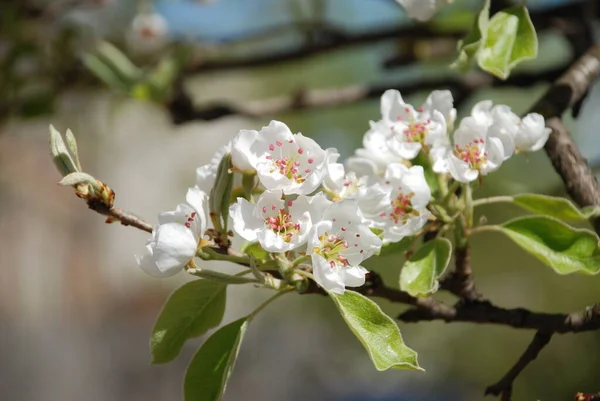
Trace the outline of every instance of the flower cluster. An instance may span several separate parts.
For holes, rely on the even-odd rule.
[[[381,97],[381,117],[364,136],[363,145],[345,164],[339,162],[340,155],[335,148],[323,149],[313,140],[299,133],[295,134],[282,122],[273,121],[259,131],[243,130],[207,164],[197,169],[197,185],[188,191],[185,204],[178,205],[175,211],[162,213],[147,246],[147,253],[137,261],[147,273],[160,277],[171,276],[186,267],[196,268],[193,259],[206,247],[215,246],[214,229],[209,229],[208,222],[215,219],[214,211],[209,209],[211,190],[219,185],[218,171],[224,155],[230,155],[229,171],[233,189],[224,214],[238,236],[248,242],[257,244],[275,260],[303,260],[303,271],[329,292],[343,293],[345,288],[364,285],[366,271],[361,265],[365,259],[379,252],[382,246],[425,232],[428,222],[438,218],[430,203],[438,194],[439,188],[432,189],[425,177],[437,174],[438,181],[468,184],[495,170],[514,153],[540,150],[550,133],[541,115],[530,114],[521,119],[506,106],[493,104],[489,101],[479,102],[454,130],[457,114],[450,91],[433,91],[421,107],[416,108],[405,102],[398,91],[389,90]]]

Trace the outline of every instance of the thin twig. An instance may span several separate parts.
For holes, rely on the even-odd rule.
[[[107,217],[106,223],[118,221],[125,226],[131,226],[152,234],[153,229],[152,225],[146,222],[140,218],[132,214],[126,212],[116,207],[108,208],[105,204],[101,202],[89,201],[88,204],[89,208]]]
[[[485,391],[485,395],[501,395],[503,400],[509,401],[511,399],[513,382],[516,378],[531,362],[535,360],[540,352],[551,340],[553,333],[550,332],[538,331],[527,348],[513,367],[509,370],[505,376],[496,383],[488,387]]]

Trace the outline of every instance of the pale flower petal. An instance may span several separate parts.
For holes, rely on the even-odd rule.
[[[338,294],[343,294],[345,291],[343,272],[329,266],[331,265],[321,256],[313,254],[311,258],[313,269],[313,274],[317,283],[318,284],[327,291]]]
[[[198,243],[191,230],[178,223],[169,223],[159,226],[156,235],[153,255],[158,269],[164,273],[171,272],[175,273],[181,270],[195,256]]]

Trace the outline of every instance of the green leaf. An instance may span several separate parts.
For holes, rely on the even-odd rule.
[[[154,69],[148,74],[147,79],[154,89],[159,99],[167,94],[173,83],[177,77],[180,70],[180,67],[175,58],[171,56],[169,56],[162,59]]]
[[[556,219],[542,216],[529,216],[511,220],[498,228],[522,248],[562,275],[578,272],[589,274],[597,274],[600,270],[600,258],[599,237],[594,233],[585,229],[576,229]]]
[[[207,280],[195,280],[184,285],[171,294],[165,304],[154,326],[150,342],[152,357],[152,363],[156,364],[169,362],[179,354],[186,340],[203,335],[210,329],[219,325],[223,317],[226,298],[226,284]]]
[[[64,176],[78,171],[75,162],[70,154],[60,133],[50,124],[50,141],[49,139],[51,155],[54,163],[61,175]]]
[[[521,194],[513,197],[515,204],[527,210],[535,213],[550,216],[562,220],[585,221],[593,217],[600,216],[600,207],[595,206],[587,207],[581,210],[566,198],[554,197],[545,195],[533,194]]]
[[[343,295],[333,293],[329,293],[347,324],[366,349],[377,370],[382,371],[392,368],[424,371],[418,364],[416,352],[406,346],[403,341],[399,328],[393,320],[383,312],[377,304],[357,292],[346,290]]]
[[[425,178],[427,183],[431,190],[432,194],[436,194],[439,190],[438,176],[432,169],[432,163],[429,155],[422,151],[421,151],[413,161],[412,160],[413,165],[419,165],[423,167],[424,173]]]
[[[68,174],[61,179],[58,184],[65,186],[75,186],[81,184],[89,184],[98,187],[98,184],[96,179],[90,175],[85,173],[79,172],[74,172]]]
[[[412,245],[415,239],[414,235],[409,237],[406,237],[399,241],[391,243],[387,243],[383,245],[380,251],[379,256],[389,256],[393,255],[404,254]]]
[[[489,22],[487,33],[483,46],[477,56],[479,67],[501,79],[507,79],[511,70],[520,62],[537,57],[538,45],[537,36],[526,6],[520,5],[501,10],[493,16]]]
[[[222,158],[218,166],[215,182],[211,190],[209,199],[210,213],[215,228],[218,232],[227,233],[227,229],[231,196],[233,185],[234,176],[231,170],[232,166],[231,158],[231,154],[227,153]]]
[[[131,85],[141,77],[141,70],[132,63],[123,52],[109,42],[101,41],[98,45],[96,55],[118,76],[120,80]]]
[[[241,343],[249,322],[248,318],[242,318],[219,329],[205,342],[195,355],[187,369],[184,381],[184,393],[185,401],[217,401],[221,400],[226,388],[227,382],[234,367]]]
[[[256,259],[263,260],[269,258],[269,253],[261,247],[260,243],[256,242],[245,242],[241,248],[241,252],[254,257]]]
[[[438,279],[444,272],[448,265],[450,260],[452,249],[450,241],[445,238],[437,238],[426,243],[414,253],[402,268],[400,276],[400,289],[408,293],[413,296],[424,296],[436,292],[439,286]]]
[[[376,236],[381,237],[383,235],[384,231],[384,230],[379,228],[371,227],[370,229]]]
[[[481,9],[476,18],[472,28],[468,35],[458,43],[459,56],[450,67],[458,70],[464,73],[468,71],[474,61],[476,56],[486,39],[487,29],[489,22],[489,16],[490,0],[485,0],[485,1]]]
[[[129,84],[121,79],[121,77],[104,61],[96,55],[92,54],[86,54],[83,58],[83,62],[88,69],[108,86],[113,89],[125,92],[129,92]]]

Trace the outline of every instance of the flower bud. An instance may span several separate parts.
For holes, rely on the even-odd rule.
[[[232,166],[231,159],[231,154],[227,153],[222,158],[217,169],[215,182],[211,190],[209,202],[210,212],[210,216],[216,231],[223,234],[223,238],[226,238],[228,220],[229,216],[229,208],[233,185],[234,175],[230,170]]]
[[[54,164],[63,177],[71,173],[78,172],[80,171],[79,167],[79,161],[77,155],[77,147],[71,132],[72,142],[67,136],[67,140],[75,158],[74,160],[67,148],[60,133],[51,125],[50,128],[50,149]]]

